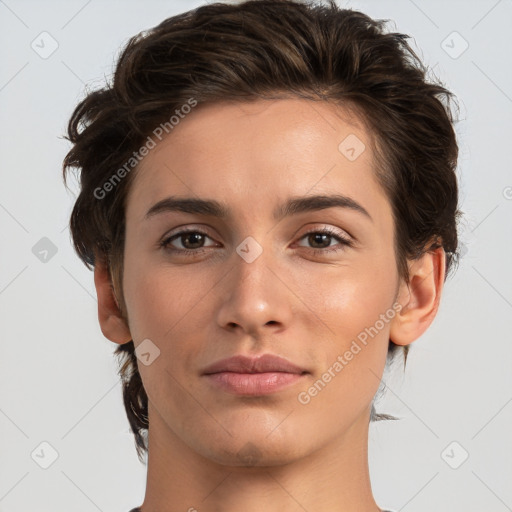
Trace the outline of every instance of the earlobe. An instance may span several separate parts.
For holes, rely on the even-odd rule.
[[[437,313],[440,302],[445,276],[445,250],[441,247],[424,254],[421,258],[410,263],[410,275],[408,283],[402,283],[397,301],[401,304],[401,308],[392,321],[390,331],[390,338],[396,345],[408,345],[421,336],[431,324]]]
[[[123,344],[132,340],[130,332],[123,317],[117,300],[114,293],[112,283],[109,272],[105,264],[98,262],[94,269],[94,279],[98,300],[98,317],[102,333],[108,339],[116,343]]]

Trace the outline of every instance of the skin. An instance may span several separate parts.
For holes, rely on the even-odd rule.
[[[328,103],[297,99],[198,106],[142,160],[127,200],[123,293],[129,323],[123,322],[106,269],[98,264],[94,272],[103,335],[117,343],[152,341],[161,353],[150,365],[137,364],[149,399],[149,437],[148,480],[142,512],[202,511],[289,512],[378,512],[371,490],[367,452],[370,409],[384,370],[389,339],[403,346],[415,341],[428,327],[436,315],[445,278],[444,253],[440,248],[410,263],[410,282],[400,281],[393,248],[394,226],[389,202],[374,175],[375,164],[368,134],[356,118]],[[299,382],[275,394],[252,397],[234,396],[211,385],[201,372],[208,364],[236,354],[255,355],[272,352],[309,371]],[[331,194],[335,191],[345,194],[364,207],[373,220],[353,209],[336,207],[295,214],[276,222],[271,211],[291,196]],[[217,200],[226,204],[233,213],[228,219],[169,211],[145,218],[147,210],[170,195]],[[359,334],[390,310],[396,313],[368,342],[307,404],[298,402],[298,394],[308,390],[350,347]],[[351,133],[367,146],[357,159],[350,161],[337,147]],[[250,235],[261,245],[262,253],[249,264],[235,250]],[[352,247],[341,245],[337,239],[304,236],[311,228],[320,231],[328,227],[354,242]],[[188,227],[207,233],[206,238],[176,237],[166,250],[158,242]],[[169,251],[197,247],[207,250],[198,256],[180,255]],[[321,253],[334,246],[339,252]]]

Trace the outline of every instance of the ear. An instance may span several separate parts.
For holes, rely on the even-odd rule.
[[[402,307],[392,320],[390,331],[390,338],[395,344],[404,346],[410,344],[422,335],[431,324],[438,310],[445,277],[445,250],[441,247],[424,254],[421,258],[412,261],[409,265],[409,282],[402,282],[399,291],[397,301]]]
[[[132,340],[131,334],[125,321],[122,316],[117,300],[115,296],[112,283],[108,269],[104,262],[98,262],[94,269],[94,279],[98,300],[98,316],[101,329],[104,336],[111,341],[116,343],[123,344]]]

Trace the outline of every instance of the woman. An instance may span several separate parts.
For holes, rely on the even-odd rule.
[[[458,188],[455,172],[458,151],[450,108],[440,100],[452,97],[442,85],[427,81],[426,70],[401,34],[384,32],[384,24],[356,11],[292,1],[255,0],[233,5],[214,3],[166,20],[156,27],[131,39],[118,60],[113,84],[90,94],[75,108],[67,134],[73,145],[64,162],[64,173],[74,166],[80,170],[81,188],[70,222],[77,253],[94,272],[101,332],[119,346],[125,405],[140,459],[147,453],[148,474],[145,501],[136,511],[258,511],[373,512],[381,510],[373,498],[368,469],[368,429],[370,421],[388,417],[375,412],[373,403],[386,364],[401,351],[406,359],[408,346],[425,332],[436,315],[445,279],[457,261]]]

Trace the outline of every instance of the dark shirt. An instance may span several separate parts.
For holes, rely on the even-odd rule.
[[[135,508],[130,511],[131,512],[140,512],[140,508]],[[390,511],[381,511],[384,512],[392,512]]]

